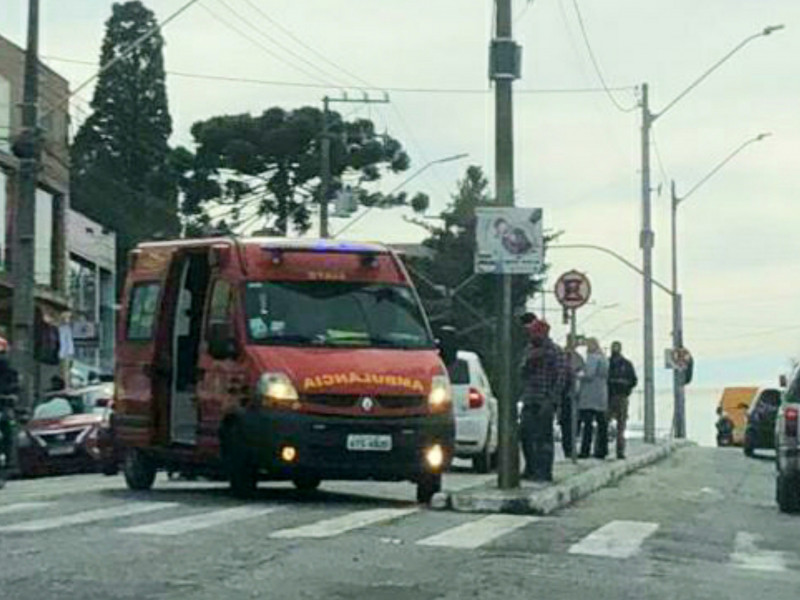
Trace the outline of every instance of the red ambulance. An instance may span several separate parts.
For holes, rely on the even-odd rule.
[[[159,469],[228,479],[235,495],[250,496],[261,479],[292,481],[300,490],[313,490],[325,479],[414,481],[419,502],[427,502],[441,488],[441,476],[453,456],[454,425],[450,384],[415,288],[398,255],[380,244],[263,238],[237,239],[218,238],[142,244],[132,252],[118,335],[115,380],[114,437],[123,446],[123,471],[130,489],[150,489]]]

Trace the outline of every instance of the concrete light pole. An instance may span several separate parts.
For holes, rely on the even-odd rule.
[[[641,131],[642,157],[642,225],[640,237],[640,245],[642,249],[642,267],[644,279],[643,285],[644,349],[644,432],[645,442],[655,443],[655,397],[654,374],[654,316],[652,286],[652,254],[654,243],[654,234],[652,230],[650,155],[650,138],[653,124],[709,76],[749,43],[759,38],[767,36],[784,28],[784,25],[768,26],[758,33],[747,37],[704,72],[670,102],[658,113],[651,112],[649,106],[649,89],[646,83],[642,85],[641,94],[642,122]]]
[[[677,210],[681,203],[687,199],[748,146],[769,137],[771,133],[761,133],[743,143],[721,161],[683,196],[679,197],[676,192],[675,182],[671,181],[671,215],[672,293],[673,349],[677,350],[683,348],[683,329],[682,296],[679,292],[678,277]],[[686,438],[685,399],[685,375],[682,369],[673,369],[674,395],[674,424],[675,438]]]

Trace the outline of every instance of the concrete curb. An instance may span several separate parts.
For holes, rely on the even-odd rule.
[[[564,482],[540,489],[522,489],[507,491],[484,488],[486,487],[449,493],[445,492],[435,496],[431,504],[436,509],[449,509],[459,512],[501,513],[546,515],[567,506],[588,495],[619,480],[632,473],[666,458],[678,450],[695,444],[687,440],[674,440],[646,451],[625,461],[611,462],[588,470],[568,478]]]

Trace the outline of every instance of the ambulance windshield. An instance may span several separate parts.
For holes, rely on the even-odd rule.
[[[246,316],[250,341],[257,344],[344,347],[379,347],[408,349],[433,348],[433,342],[414,294],[408,287],[378,283],[336,282],[269,282],[248,282],[246,292]]]

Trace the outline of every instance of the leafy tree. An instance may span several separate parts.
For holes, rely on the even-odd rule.
[[[158,25],[154,13],[137,0],[113,4],[101,50],[101,66],[119,58],[112,67],[100,75],[91,104],[93,112],[82,125],[71,148],[71,201],[74,208],[117,232],[119,282],[123,282],[127,253],[140,241],[159,236],[177,236],[180,232],[177,204],[177,177],[168,142],[173,128],[168,108],[163,57],[164,40],[158,32],[131,52],[126,52],[132,42]]]
[[[201,235],[205,232],[229,231],[243,224],[252,226],[254,218],[266,225],[273,235],[286,235],[290,226],[301,232],[309,230],[311,204],[319,200],[321,134],[323,130],[323,111],[313,107],[304,107],[290,111],[275,106],[256,116],[246,114],[214,117],[194,124],[191,131],[197,146],[195,155],[181,149],[178,157],[183,175],[181,186],[184,193],[182,208],[188,235]],[[354,200],[362,205],[379,207],[410,206],[417,211],[424,211],[429,204],[427,195],[418,194],[411,198],[405,193],[390,195],[369,191],[364,185],[376,182],[381,178],[382,170],[398,174],[410,168],[410,161],[400,142],[390,136],[378,134],[373,123],[366,119],[347,121],[334,111],[328,117],[331,154],[331,198],[346,185],[354,188]]]
[[[457,329],[461,349],[471,350],[480,355],[492,380],[496,383],[497,357],[495,327],[499,293],[498,278],[491,275],[474,276],[476,208],[495,205],[489,191],[489,182],[479,166],[470,166],[460,181],[452,203],[441,215],[441,226],[432,226],[423,220],[415,222],[427,230],[430,236],[422,243],[433,251],[433,257],[428,259],[411,259],[407,261],[429,315],[435,328],[450,324]],[[542,274],[534,277],[516,276],[512,278],[512,307],[515,315],[521,315],[525,310],[526,301],[541,288]],[[513,327],[513,356],[519,356],[525,340],[523,333],[515,320]],[[448,298],[448,294],[457,288],[461,288],[455,296]]]

